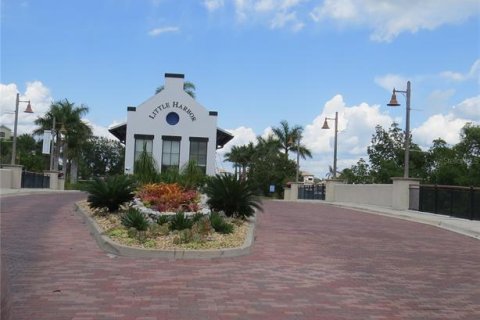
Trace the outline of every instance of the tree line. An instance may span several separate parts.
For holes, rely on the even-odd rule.
[[[470,186],[480,186],[480,126],[468,122],[460,131],[460,141],[452,146],[448,145],[445,140],[439,138],[433,141],[431,147],[425,152],[419,146],[411,141],[412,137],[408,137],[410,141],[409,177],[420,178],[423,183],[432,184]],[[367,149],[368,161],[362,158],[354,165],[341,171],[340,179],[344,180],[348,183],[391,183],[391,177],[403,176],[404,158],[404,147],[405,133],[399,128],[397,123],[393,123],[387,131],[380,126],[376,127],[370,145]]]

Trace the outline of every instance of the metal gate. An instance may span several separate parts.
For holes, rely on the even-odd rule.
[[[452,186],[430,185],[420,185],[419,190],[419,211],[441,214],[472,220],[480,220],[480,188]]]
[[[49,188],[50,186],[50,177],[41,173],[37,173],[33,172],[23,171],[22,174],[21,184],[21,188]]]
[[[325,185],[314,185],[312,185],[306,184],[298,186],[298,199],[320,200],[325,200]]]

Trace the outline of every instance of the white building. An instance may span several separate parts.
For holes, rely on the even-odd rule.
[[[153,155],[161,171],[174,167],[180,169],[191,160],[195,160],[199,166],[207,175],[215,175],[215,161],[216,149],[221,148],[234,137],[229,133],[217,127],[217,112],[207,110],[183,90],[184,82],[184,75],[166,73],[165,78],[165,84],[163,90],[136,107],[127,107],[127,122],[110,128],[109,131],[125,144],[125,173],[133,173],[135,161],[144,148]]]

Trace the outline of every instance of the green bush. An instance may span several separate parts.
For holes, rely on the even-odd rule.
[[[202,217],[202,218],[195,222],[192,227],[192,233],[197,234],[203,239],[201,240],[205,240],[208,235],[213,231],[209,217]]]
[[[161,215],[157,218],[156,223],[159,225],[163,225],[168,223],[169,221],[170,220],[168,215]]]
[[[255,188],[247,181],[237,180],[235,176],[231,175],[217,175],[207,181],[205,192],[209,198],[208,202],[207,202],[211,209],[217,211],[223,211],[227,217],[236,217],[244,219],[253,215],[256,209],[262,211],[261,201],[256,195]]]
[[[169,228],[167,224],[159,224],[153,223],[155,224],[150,224],[148,228],[148,232],[149,236],[154,237],[160,236],[164,236],[169,234]]]
[[[109,176],[103,180],[97,178],[86,186],[86,190],[89,194],[87,200],[92,208],[102,209],[103,208],[107,208],[109,212],[117,211],[122,204],[132,200],[134,196],[134,182],[129,176],[123,175],[117,176]]]
[[[233,232],[234,226],[231,224],[225,221],[225,220],[220,214],[216,212],[212,212],[210,215],[210,223],[213,229],[217,232],[223,234],[229,234]]]
[[[128,211],[121,215],[121,223],[127,228],[134,228],[138,231],[146,231],[148,228],[149,224],[147,218],[138,210],[133,208],[129,208]]]
[[[183,212],[178,212],[171,218],[170,225],[170,230],[177,230],[179,231],[191,228],[193,224],[192,220],[188,219]]]
[[[198,212],[194,214],[191,219],[192,219],[192,222],[195,223],[201,220],[204,216],[205,215],[199,212]]]
[[[183,244],[191,242],[193,239],[193,235],[192,230],[188,229],[184,229],[186,230],[181,230],[173,239],[173,243],[176,244]]]
[[[143,145],[143,151],[139,155],[138,159],[134,162],[134,175],[137,180],[140,184],[144,184],[157,182],[159,179],[158,167],[156,162],[152,155],[146,151],[146,145]]]

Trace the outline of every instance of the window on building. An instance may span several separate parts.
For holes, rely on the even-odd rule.
[[[180,143],[181,137],[169,136],[162,136],[163,143],[162,152],[162,165],[161,169],[163,173],[170,168],[174,168],[178,169],[180,160]]]
[[[0,132],[0,138],[5,138],[5,132]]]
[[[192,160],[196,162],[198,167],[202,170],[203,173],[206,173],[207,159],[207,150],[208,138],[197,138],[193,137],[191,138],[190,139],[190,151],[189,160],[192,161]]]
[[[136,134],[135,136],[134,134],[135,142],[134,161],[137,161],[141,153],[145,150],[148,154],[152,155],[153,149],[153,140],[154,136],[152,135],[144,135]]]

